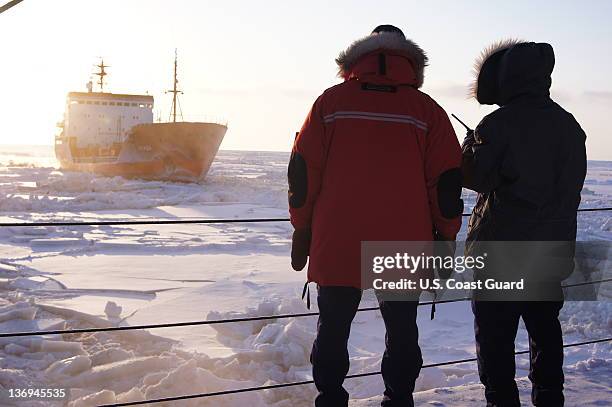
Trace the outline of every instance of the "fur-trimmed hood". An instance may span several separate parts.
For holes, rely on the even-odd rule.
[[[551,76],[555,63],[554,52],[550,44],[542,43],[527,42],[515,39],[509,39],[497,42],[484,49],[474,65],[474,81],[470,87],[470,94],[481,104],[495,104],[502,105],[515,98],[522,95],[549,96],[549,91],[551,84]]]
[[[418,89],[423,85],[424,77],[424,69],[428,62],[427,54],[415,43],[411,40],[405,38],[403,35],[391,32],[382,32],[377,34],[372,34],[362,38],[354,42],[344,51],[342,51],[336,59],[338,67],[338,76],[348,79],[355,67],[362,58],[376,51],[384,51],[407,58],[412,66],[416,78],[414,84]]]

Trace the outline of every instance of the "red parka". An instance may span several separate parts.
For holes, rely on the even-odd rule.
[[[337,60],[344,82],[328,89],[317,99],[296,138],[289,167],[289,197],[291,221],[295,229],[312,228],[312,235],[307,280],[326,286],[350,286],[360,288],[360,250],[362,241],[431,241],[435,230],[444,237],[454,239],[461,225],[461,153],[459,143],[445,111],[428,95],[418,90],[423,81],[423,71],[427,61],[426,55],[416,44],[395,33],[382,33],[371,35],[352,44]]]

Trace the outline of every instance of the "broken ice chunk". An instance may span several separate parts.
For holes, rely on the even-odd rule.
[[[116,319],[120,318],[122,310],[122,307],[117,305],[116,303],[112,301],[108,301],[106,305],[104,310],[106,315],[109,320]]]

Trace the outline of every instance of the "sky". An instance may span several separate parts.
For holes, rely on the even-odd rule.
[[[149,93],[155,97],[155,117],[168,118],[171,97],[163,92],[171,87],[174,50],[178,48],[181,105],[186,121],[227,121],[229,128],[222,149],[288,151],[312,103],[325,89],[338,83],[334,58],[354,40],[366,35],[378,24],[395,24],[428,53],[430,65],[426,70],[423,90],[439,102],[449,113],[455,113],[474,127],[493,107],[482,107],[466,96],[474,61],[485,46],[497,40],[510,37],[553,44],[556,54],[552,97],[575,116],[586,132],[589,159],[612,160],[612,91],[610,42],[612,38],[612,1],[515,1],[511,2],[471,1],[295,1],[105,0],[26,0],[0,16],[0,110],[3,123],[0,127],[0,144],[51,144],[63,114],[66,93],[83,90],[101,56],[108,65],[108,90],[119,93]],[[461,141],[465,132],[457,125],[457,135]]]

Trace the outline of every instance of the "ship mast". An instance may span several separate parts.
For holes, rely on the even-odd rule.
[[[184,93],[176,87],[178,87],[177,66],[178,65],[177,58],[177,49],[175,49],[174,72],[173,89],[165,92],[173,94],[173,98],[171,110],[172,122],[176,123],[177,112],[178,100],[178,94]]]
[[[99,76],[99,80],[97,83],[100,87],[100,92],[104,93],[104,78],[107,74],[108,73],[104,70],[110,66],[104,64],[103,58],[101,58],[101,62],[99,65],[95,65],[100,69],[99,71],[94,73],[94,75]]]

